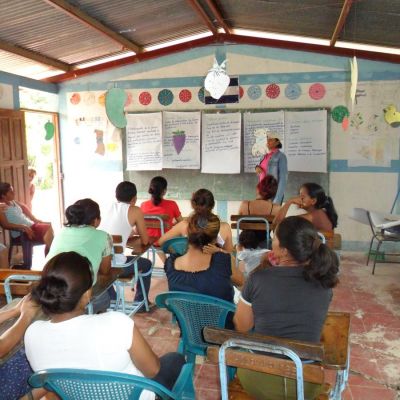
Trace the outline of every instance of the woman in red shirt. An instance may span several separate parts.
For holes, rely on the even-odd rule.
[[[164,197],[167,191],[167,180],[161,176],[156,176],[151,180],[148,192],[151,196],[151,199],[142,203],[140,207],[144,214],[165,214],[169,216],[167,223],[164,226],[166,232],[171,229],[172,226],[183,219],[177,203],[172,200],[166,200]],[[147,228],[148,236],[158,238],[162,235],[160,229],[156,228]]]

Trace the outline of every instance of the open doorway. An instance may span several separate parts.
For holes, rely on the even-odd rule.
[[[54,227],[60,226],[63,214],[63,202],[61,178],[58,125],[58,114],[49,112],[27,110],[25,113],[25,125],[28,160],[28,174],[30,171],[34,178],[30,183],[30,193],[33,194],[31,201],[32,212],[38,218],[42,220],[51,222]],[[32,173],[34,169],[35,174]]]

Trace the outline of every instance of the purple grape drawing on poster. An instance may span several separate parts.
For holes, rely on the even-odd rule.
[[[186,138],[185,131],[178,130],[174,132],[173,131],[173,136],[172,138],[175,149],[178,155],[181,152],[185,144]]]

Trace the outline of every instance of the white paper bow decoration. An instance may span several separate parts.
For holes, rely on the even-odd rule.
[[[214,57],[214,63],[212,69],[210,69],[205,79],[204,85],[206,90],[210,93],[211,97],[218,100],[224,93],[228,87],[230,82],[230,79],[225,70],[225,65],[228,60],[225,60],[219,65],[216,59]]]
[[[351,76],[351,81],[350,96],[352,108],[353,109],[356,96],[358,80],[358,66],[356,57],[354,56],[352,61],[350,58]]]

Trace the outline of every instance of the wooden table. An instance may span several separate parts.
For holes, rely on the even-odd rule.
[[[159,239],[151,237],[149,239],[149,243],[145,245],[141,243],[140,236],[136,235],[135,236],[130,236],[127,242],[126,247],[132,250],[132,255],[135,256],[139,257],[141,256],[150,249],[153,244],[154,243]]]

